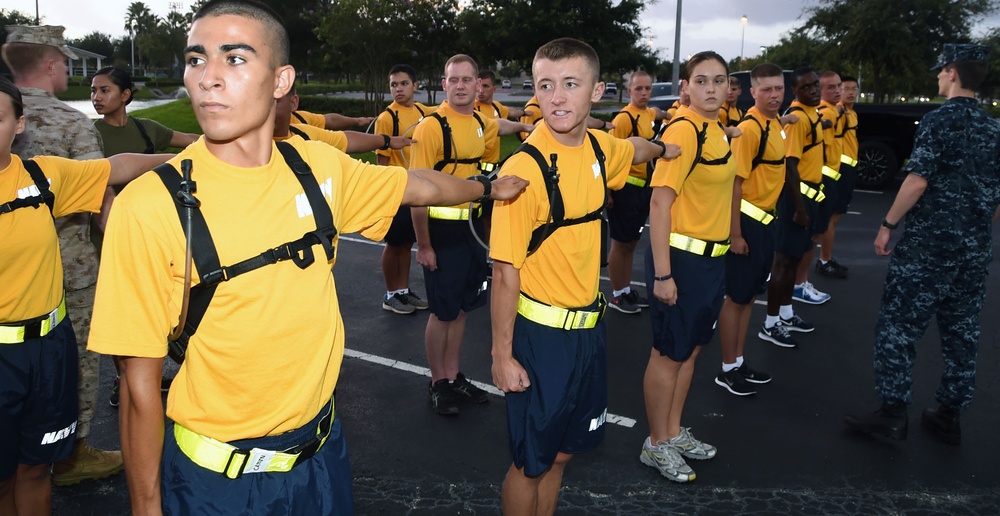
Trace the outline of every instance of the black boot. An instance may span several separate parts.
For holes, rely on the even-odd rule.
[[[961,435],[960,422],[960,415],[959,411],[942,404],[938,409],[929,408],[924,410],[921,418],[923,426],[934,434],[938,439],[947,444],[956,445],[960,444]]]
[[[901,403],[883,403],[879,409],[865,416],[846,415],[843,419],[844,423],[851,429],[859,433],[877,435],[899,440],[906,439],[908,426],[906,406]]]

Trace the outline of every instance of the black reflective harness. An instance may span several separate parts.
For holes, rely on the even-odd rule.
[[[566,219],[563,196],[558,185],[559,178],[556,153],[550,154],[551,163],[548,163],[537,148],[529,143],[523,143],[512,155],[523,151],[535,160],[542,174],[546,187],[550,209],[549,221],[535,229],[532,234],[527,251],[528,255],[533,254],[552,233],[561,228],[598,220],[602,220],[601,233],[602,237],[601,260],[601,266],[606,266],[607,250],[607,219],[606,215],[607,195],[606,157],[595,136],[588,131],[587,135],[599,164],[600,171],[604,185],[605,195],[600,207],[586,214],[581,217]]]
[[[306,233],[300,238],[264,251],[258,255],[229,266],[222,266],[206,220],[198,207],[200,203],[192,195],[196,190],[193,182],[185,186],[176,170],[171,164],[164,164],[153,169],[174,198],[181,224],[187,234],[187,223],[190,216],[193,259],[200,278],[199,284],[191,287],[190,307],[179,336],[168,342],[168,355],[178,363],[183,362],[190,337],[194,335],[211,302],[217,287],[220,283],[265,266],[291,259],[300,269],[307,269],[315,260],[312,247],[317,244],[321,245],[329,262],[335,255],[334,241],[337,235],[331,210],[310,167],[301,157],[294,147],[286,142],[277,142],[276,146],[302,187],[312,211],[316,224],[316,229]]]
[[[751,120],[758,125],[761,134],[759,146],[756,154],[752,160],[751,167],[752,171],[762,164],[779,166],[784,164],[785,160],[783,155],[780,160],[765,160],[764,155],[766,151],[770,128],[770,119],[765,120],[765,125],[761,125],[760,121],[750,114],[746,114],[740,121]]]
[[[400,136],[400,121],[398,113],[388,108],[387,107],[384,111],[388,113],[392,119],[393,127],[391,136]],[[425,115],[424,111],[416,104],[415,103],[413,107],[420,113],[422,119]]]
[[[667,127],[681,121],[686,121],[695,129],[697,144],[696,150],[691,167],[688,172],[686,177],[690,175],[699,164],[710,166],[715,166],[727,164],[732,154],[731,149],[728,150],[725,156],[712,160],[708,160],[703,157],[703,153],[704,145],[707,139],[708,122],[704,122],[700,131],[697,125],[694,121],[682,116],[671,120]],[[724,130],[723,125],[719,121],[715,122]]]
[[[38,208],[43,204],[47,205],[51,214],[53,213],[55,196],[50,188],[48,180],[44,175],[39,165],[29,158],[21,161],[33,181],[39,193],[34,195],[22,198],[17,198],[0,205],[0,214],[9,213],[21,208],[31,207]]]
[[[443,171],[448,164],[470,164],[479,165],[482,160],[482,156],[471,158],[452,158],[452,143],[453,139],[452,130],[446,118],[441,116],[437,113],[433,113],[428,116],[437,120],[440,124],[442,129],[443,145],[443,159],[435,164],[433,168],[438,171]],[[471,113],[478,123],[482,131],[485,131],[485,123],[477,112]]]
[[[798,106],[792,106],[786,110],[786,115],[800,110],[810,121],[810,128],[812,143],[803,147],[802,154],[823,143],[823,141],[818,141],[818,132],[817,128],[821,125],[822,119],[822,115],[818,116],[815,122],[813,122],[804,109]]]
[[[153,142],[145,128],[140,122],[139,120],[133,117],[129,116],[129,117],[133,122],[136,126],[141,136],[146,143],[146,147],[143,153],[146,154],[153,154],[155,150]]]
[[[630,136],[642,137],[639,131],[638,120],[639,122],[639,116],[633,117],[626,111],[621,111],[617,114],[624,114],[629,120],[631,124],[631,129]],[[647,162],[647,179],[644,187],[650,187],[650,180],[655,169],[655,164],[658,158],[655,158]],[[653,141],[659,138],[659,129],[654,127],[653,130],[654,134],[653,138],[648,139],[648,141]]]

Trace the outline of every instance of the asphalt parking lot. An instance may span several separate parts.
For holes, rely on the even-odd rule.
[[[609,414],[606,440],[600,450],[577,457],[567,469],[558,510],[560,514],[1000,514],[1000,445],[995,437],[1000,424],[1000,295],[1000,264],[991,264],[983,323],[976,398],[963,416],[964,437],[961,447],[944,446],[919,427],[919,412],[934,404],[933,393],[942,370],[937,333],[934,324],[918,347],[909,438],[899,443],[849,434],[840,421],[843,414],[867,412],[876,408],[872,375],[872,335],[888,259],[875,257],[871,240],[893,198],[894,192],[859,192],[838,233],[837,260],[850,268],[849,280],[812,277],[816,287],[831,294],[833,300],[822,306],[795,305],[797,313],[817,325],[817,332],[800,335],[800,348],[784,350],[754,337],[765,307],[755,306],[746,356],[750,364],[775,376],[748,399],[733,396],[712,382],[721,361],[717,338],[699,357],[683,423],[701,439],[719,447],[717,458],[692,464],[698,479],[687,485],[671,483],[637,460],[647,430],[642,395],[642,377],[649,351],[649,316],[609,312]],[[499,489],[509,463],[503,397],[493,396],[487,405],[466,407],[458,417],[436,416],[428,406],[423,333],[427,315],[402,316],[382,311],[381,246],[348,234],[342,237],[335,274],[347,335],[347,353],[338,390],[338,409],[348,437],[358,514],[391,515],[499,514]],[[107,480],[54,489],[54,514],[72,516],[129,514],[124,474]],[[470,313],[462,369],[472,379],[490,385],[490,337],[488,308]],[[101,396],[90,442],[103,447],[118,447],[117,411],[106,404],[112,370],[109,358],[104,361]],[[414,261],[411,286],[423,294],[422,275]],[[634,279],[642,279],[641,253],[637,253]]]

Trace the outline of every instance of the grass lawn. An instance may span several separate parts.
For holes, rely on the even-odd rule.
[[[181,99],[169,103],[141,110],[130,111],[129,114],[135,117],[148,118],[159,122],[167,127],[178,131],[201,134],[201,129],[196,120],[191,107],[190,99]],[[506,157],[516,149],[520,143],[515,136],[503,136],[501,140],[501,158]],[[356,158],[371,163],[376,163],[375,152],[352,154]]]

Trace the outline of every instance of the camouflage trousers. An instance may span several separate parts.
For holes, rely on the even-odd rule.
[[[876,393],[881,401],[912,404],[912,367],[916,352],[916,344],[923,336],[932,318],[936,318],[939,329],[944,370],[934,397],[938,402],[953,408],[966,408],[971,402],[975,385],[976,361],[980,336],[980,313],[984,304],[986,268],[989,261],[989,255],[967,254],[956,259],[933,258],[904,250],[899,254],[894,251],[890,262],[875,333],[874,360]]]
[[[73,325],[79,352],[79,382],[78,386],[79,412],[77,431],[77,438],[82,439],[88,436],[90,423],[93,417],[97,401],[99,383],[100,355],[86,349],[91,322],[96,286],[92,286],[79,290],[66,292],[67,311]]]

